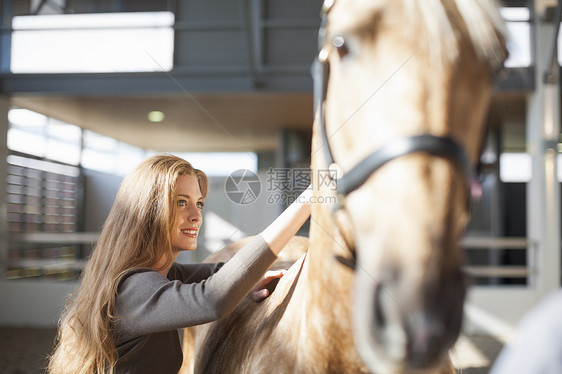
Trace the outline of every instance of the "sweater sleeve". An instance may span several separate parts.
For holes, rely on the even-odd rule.
[[[184,283],[195,283],[200,282],[208,278],[217,272],[225,263],[219,262],[221,263],[208,263],[186,264],[180,264],[174,263],[171,268],[167,276],[168,279],[173,280],[178,280]]]
[[[119,285],[115,306],[115,314],[117,318],[115,324],[117,345],[136,337],[152,333],[167,331],[189,326],[207,323],[228,315],[253,288],[274,261],[276,257],[261,236],[257,236],[219,269],[215,274],[199,282],[185,284],[178,280],[172,281],[149,269],[138,269],[127,274]]]

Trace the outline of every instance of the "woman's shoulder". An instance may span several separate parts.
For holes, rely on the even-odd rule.
[[[196,283],[206,279],[214,274],[222,267],[223,263],[208,263],[186,264],[179,264],[174,262],[171,266],[166,278],[155,270],[150,268],[136,268],[126,271],[120,280],[118,286],[118,292],[120,293],[128,289],[141,287],[151,289],[154,287],[160,287],[165,283],[176,281],[183,283]]]
[[[173,263],[171,268],[167,275],[170,280],[178,280],[184,283],[195,283],[199,282],[208,278],[218,271],[222,267],[223,263],[188,263],[190,264]]]
[[[146,268],[136,268],[128,270],[124,273],[119,282],[118,287],[118,292],[125,288],[138,284],[145,284],[150,283],[153,281],[161,281],[166,279],[154,269]]]

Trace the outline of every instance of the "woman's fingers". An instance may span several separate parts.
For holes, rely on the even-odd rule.
[[[282,269],[278,270],[270,270],[266,272],[263,279],[262,278],[262,282],[265,280],[269,280],[283,277],[286,273],[287,272],[285,269]]]
[[[286,270],[282,269],[283,270],[272,270],[267,272],[254,289],[252,293],[252,297],[254,301],[258,302],[262,301],[270,295],[274,290],[277,285],[279,279],[283,277],[286,273]]]
[[[257,290],[252,293],[252,297],[255,302],[259,302],[264,300],[265,299],[269,296],[269,291],[266,289],[260,289],[262,290]]]

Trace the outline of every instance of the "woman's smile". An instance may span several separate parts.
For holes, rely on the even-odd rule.
[[[181,229],[180,231],[185,235],[189,237],[196,238],[197,238],[198,230],[197,228],[191,228],[189,229]]]

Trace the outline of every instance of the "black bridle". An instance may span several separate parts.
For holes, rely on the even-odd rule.
[[[350,170],[337,177],[330,172],[329,177],[336,183],[339,201],[338,207],[343,206],[342,202],[346,196],[363,185],[370,176],[387,163],[397,158],[414,153],[423,153],[443,158],[451,161],[460,167],[466,177],[467,191],[467,201],[469,201],[470,191],[469,185],[473,175],[473,168],[467,158],[465,150],[457,143],[449,137],[437,136],[429,134],[401,137],[393,140],[381,148],[371,153]],[[322,10],[322,21],[319,33],[319,54],[313,65],[315,111],[319,114],[319,126],[326,164],[331,169],[341,170],[335,161],[326,128],[324,108],[324,102],[326,97],[329,74],[328,50],[324,48],[326,34],[327,16],[335,0],[326,0]]]

